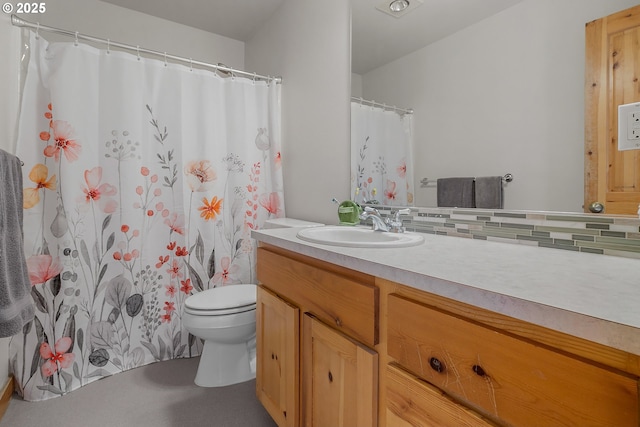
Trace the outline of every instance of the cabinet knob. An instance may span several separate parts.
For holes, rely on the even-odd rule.
[[[479,365],[473,365],[472,369],[474,373],[475,373],[479,376],[483,377],[486,376],[486,373],[484,369]]]
[[[335,322],[338,327],[342,327],[342,322],[340,318],[336,317],[335,320]]]
[[[442,373],[445,369],[445,365],[438,359],[434,357],[430,358],[429,363],[432,369],[438,373]]]
[[[329,370],[328,376],[329,382],[333,382],[333,377],[331,372]]]

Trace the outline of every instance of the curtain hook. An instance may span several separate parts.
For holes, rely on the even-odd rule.
[[[164,66],[167,67],[167,52],[164,52]]]
[[[257,76],[255,72],[253,73],[253,77],[252,81],[253,79],[253,81],[254,86],[256,82],[256,78]]]
[[[75,33],[75,40],[74,45],[77,46],[78,46],[78,36],[79,32],[77,30]]]
[[[193,71],[193,62],[192,58],[189,58],[190,64],[190,71]]]
[[[107,39],[107,49],[106,53],[109,54],[110,54],[110,39]]]
[[[36,40],[39,40],[39,31],[40,25],[38,21],[37,23],[36,34],[35,36]]]
[[[140,53],[140,49],[139,45],[136,46],[137,56],[137,60],[139,61],[141,60]]]

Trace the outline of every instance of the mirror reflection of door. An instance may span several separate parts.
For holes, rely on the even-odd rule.
[[[584,208],[586,212],[597,212],[592,207],[603,204],[605,214],[620,214],[637,215],[640,199],[640,150],[618,151],[618,105],[640,102],[640,5],[591,22],[586,25],[585,119],[585,191]]]

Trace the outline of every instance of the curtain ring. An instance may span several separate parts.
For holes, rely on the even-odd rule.
[[[109,54],[110,54],[110,39],[107,39],[107,48],[106,53]]]
[[[137,56],[137,60],[139,61],[141,60],[140,53],[140,49],[139,45],[136,46]]]
[[[164,65],[166,68],[168,64],[167,63],[167,54],[168,53],[164,52]]]
[[[253,81],[254,86],[256,82],[256,78],[257,76],[255,72],[253,73],[253,77],[252,81],[253,79]]]
[[[193,62],[192,58],[189,58],[190,64],[190,71],[193,71]]]
[[[39,40],[39,29],[40,25],[38,21],[37,23],[36,34],[35,36],[36,40]]]
[[[78,34],[79,34],[77,30],[75,33],[75,40],[74,45],[77,46],[78,46]]]

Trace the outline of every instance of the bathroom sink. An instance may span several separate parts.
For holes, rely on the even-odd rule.
[[[415,246],[420,244],[424,241],[424,237],[418,233],[397,233],[374,231],[369,228],[362,227],[340,226],[322,226],[302,229],[297,233],[297,237],[303,240],[314,243],[346,247],[369,248],[393,248]]]

